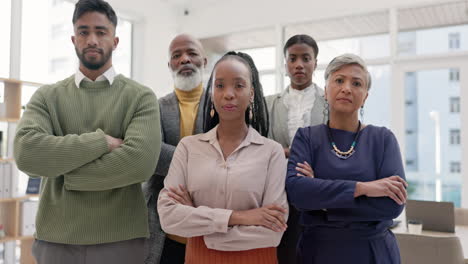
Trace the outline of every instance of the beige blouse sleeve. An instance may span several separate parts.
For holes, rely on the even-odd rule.
[[[189,206],[179,204],[175,202],[167,195],[169,187],[178,187],[180,185],[187,187],[187,176],[188,145],[184,137],[178,145],[176,149],[167,175],[164,182],[164,186],[159,195],[157,206],[162,229],[167,233],[173,234],[184,237],[191,237],[211,234],[215,233],[222,234],[228,232],[228,223],[232,210],[215,208],[211,208],[204,206],[200,206],[196,208]]]
[[[275,247],[279,245],[283,232],[276,232],[261,226],[232,226],[224,233],[214,233],[205,235],[204,240],[208,248],[226,251],[235,251],[269,247]],[[285,184],[287,161],[284,157],[284,151],[280,144],[274,143],[275,145],[271,154],[267,171],[267,180],[263,196],[262,206],[276,204],[288,209],[287,197],[285,190]],[[287,221],[288,213],[285,213],[285,217]]]

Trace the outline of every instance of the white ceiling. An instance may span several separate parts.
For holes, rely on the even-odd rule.
[[[386,10],[377,12],[334,18],[325,19],[295,24],[286,25],[285,37],[286,39],[295,34],[308,34],[312,36],[317,40],[327,40],[370,35],[389,33],[390,21],[389,11]],[[398,27],[400,31],[408,31],[420,29],[464,24],[468,24],[468,0],[440,3],[423,6],[404,8],[398,8]],[[233,33],[221,36],[202,39],[204,46],[211,50],[221,52],[228,50],[234,50],[246,48],[262,47],[275,45],[277,35],[274,28],[270,27],[246,32]],[[204,2],[213,0],[197,0]]]

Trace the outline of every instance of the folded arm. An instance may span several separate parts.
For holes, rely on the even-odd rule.
[[[230,227],[226,233],[215,233],[203,236],[208,247],[217,250],[230,251],[247,250],[256,248],[275,247],[279,245],[284,229],[272,228],[267,224],[268,228],[257,223],[256,225],[237,225]],[[287,222],[288,210],[288,206],[285,189],[285,183],[286,163],[282,146],[276,145],[271,155],[267,171],[267,180],[263,196],[262,205],[263,209],[268,208],[273,208],[269,205],[275,205],[285,209],[280,215],[285,224]],[[280,210],[274,210],[276,214]]]
[[[323,208],[349,208],[355,206],[354,195],[356,182],[347,180],[334,180],[322,179],[298,176],[296,168],[298,163],[305,163],[312,164],[313,153],[311,143],[306,133],[306,129],[300,128],[294,138],[290,151],[290,157],[288,163],[286,186],[289,202],[300,210],[306,211],[309,210],[319,210]]]
[[[394,198],[390,198],[395,195],[392,190],[376,190],[380,186],[372,187],[368,190],[364,190],[365,194],[355,198],[356,206],[351,210],[344,208],[345,209],[328,210],[328,218],[333,221],[347,220],[354,221],[378,221],[394,219],[400,215],[404,207],[404,203],[406,198],[406,191],[403,190],[405,198],[400,204],[396,202]],[[388,181],[393,178],[398,179],[390,183],[393,185],[387,184],[394,189],[397,184],[400,189],[406,188],[405,175],[401,155],[398,143],[393,133],[389,132],[385,137],[383,144],[384,144],[384,153],[382,162],[379,167],[379,171],[377,177],[377,181]],[[368,197],[371,196],[376,196],[377,192],[387,192],[388,194],[383,197]],[[391,175],[397,175],[399,179],[394,176]],[[370,182],[364,184],[368,185]]]
[[[185,237],[191,237],[205,235],[215,233],[226,233],[228,229],[228,223],[232,210],[211,208],[204,206],[194,207],[178,203],[169,196],[170,188],[177,188],[180,186],[187,186],[186,182],[187,172],[188,154],[187,147],[184,140],[181,140],[174,153],[169,171],[164,181],[164,186],[159,195],[157,208],[160,218],[162,229],[167,233],[173,234]]]
[[[14,141],[14,157],[19,169],[32,176],[52,177],[56,177],[80,167],[100,157],[109,151],[104,132],[99,129],[94,132],[86,133],[79,135],[73,134],[62,136],[55,136],[48,108],[40,88],[33,96],[24,113],[19,123]]]
[[[320,179],[307,177],[297,176],[298,171],[296,169],[297,163],[305,161],[309,163],[313,154],[310,149],[311,145],[308,139],[304,134],[304,129],[297,133],[293,143],[292,153],[288,165],[288,173],[287,184],[289,199],[297,208],[304,211],[313,210],[327,209],[328,220],[337,221],[376,221],[395,218],[400,214],[403,207],[390,197],[400,190],[392,190],[387,194],[383,193],[375,193],[375,190],[368,189],[369,182],[365,183],[356,181]],[[401,190],[404,185],[404,173],[399,150],[398,145],[393,134],[389,133],[384,142],[385,147],[383,160],[376,180],[380,180],[379,185],[383,180],[391,182],[391,187],[398,186]],[[398,180],[394,175],[398,175],[402,178]],[[361,188],[365,184],[367,188]]]
[[[86,191],[94,191],[109,190],[143,182],[149,179],[154,171],[160,153],[161,141],[159,123],[159,109],[156,97],[153,92],[149,90],[144,90],[140,96],[139,101],[134,111],[133,116],[125,132],[123,142],[119,147],[97,159],[94,160],[76,169],[65,173],[65,188],[69,190]]]

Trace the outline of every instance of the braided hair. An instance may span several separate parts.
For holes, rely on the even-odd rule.
[[[204,132],[207,132],[216,126],[219,122],[219,117],[216,109],[212,118],[210,115],[211,109],[215,109],[211,99],[211,95],[213,83],[213,75],[218,64],[222,61],[229,59],[235,59],[247,66],[251,74],[251,82],[254,92],[254,99],[252,104],[247,109],[245,113],[245,120],[246,124],[250,125],[259,132],[263,136],[267,138],[269,126],[269,120],[268,113],[261,83],[260,83],[258,71],[252,59],[248,54],[240,52],[228,51],[222,58],[218,60],[214,66],[207,85],[203,113],[204,111]],[[252,119],[249,118],[250,107],[253,107],[252,112]]]

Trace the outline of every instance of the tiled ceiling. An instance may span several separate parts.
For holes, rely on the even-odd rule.
[[[452,2],[428,6],[402,9],[398,10],[399,30],[403,31],[407,31],[427,28],[453,25],[468,24],[468,1],[462,1]]]
[[[326,19],[327,20],[313,21],[308,23],[304,23],[292,25],[286,27],[286,39],[297,34],[308,34],[312,36],[317,40],[325,40],[343,38],[366,35],[371,35],[380,34],[388,32],[389,26],[389,17],[388,12],[385,11],[381,12],[377,12],[369,14]]]
[[[297,34],[309,34],[319,41],[388,33],[390,25],[389,11],[379,11],[379,12],[313,21],[297,24],[287,25],[285,29],[285,38],[287,39],[291,36]],[[398,9],[398,29],[401,31],[408,31],[429,28],[464,24],[468,24],[468,0],[464,0],[430,5]],[[223,52],[227,50],[239,50],[237,49],[271,46],[275,45],[276,35],[274,28],[266,28],[245,32],[232,33],[227,35],[203,39],[202,41],[205,47],[214,51]]]

